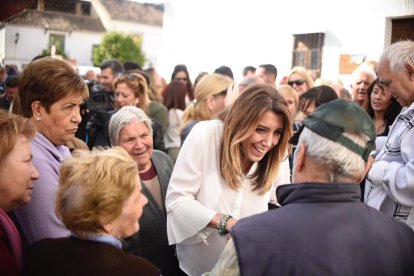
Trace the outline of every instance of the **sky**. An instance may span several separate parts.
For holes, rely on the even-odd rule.
[[[339,54],[365,54],[370,59],[377,60],[384,42],[385,22],[372,16],[368,18],[376,19],[365,23],[367,16],[367,9],[378,17],[383,17],[382,12],[390,9],[388,0],[335,0],[331,1],[321,0],[301,0],[297,1],[277,0],[174,0],[156,1],[146,0],[141,2],[164,3],[165,8],[162,45],[154,65],[160,74],[168,81],[176,64],[186,64],[192,80],[202,71],[210,73],[222,65],[227,65],[232,69],[235,79],[239,83],[242,79],[242,69],[249,64],[257,68],[260,64],[274,64],[278,70],[278,77],[276,82],[289,73],[292,65],[291,57],[294,40],[293,34],[322,32],[326,34],[323,55],[325,59],[329,59],[329,63],[323,66],[325,77],[330,78],[338,78]],[[341,76],[342,80],[346,82],[346,76]],[[360,22],[364,22],[362,28]]]
[[[200,71],[212,72],[222,65],[230,66],[237,82],[241,82],[242,78],[242,69],[248,65],[258,66],[263,63],[271,63],[265,53],[273,50],[266,44],[260,45],[261,52],[254,50],[254,54],[248,49],[257,49],[257,42],[266,32],[263,28],[266,23],[267,18],[274,16],[273,1],[264,0],[248,1],[226,0],[211,0],[207,1],[197,0],[193,1],[177,0],[163,1],[166,7],[164,16],[163,39],[163,46],[156,62],[156,66],[161,75],[168,80],[175,65],[181,63],[186,64],[190,72],[193,81]],[[138,1],[145,2],[160,3],[160,1]]]

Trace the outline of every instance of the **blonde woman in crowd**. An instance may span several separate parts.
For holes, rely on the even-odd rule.
[[[233,83],[230,79],[218,74],[210,74],[202,77],[196,87],[195,94],[195,98],[191,104],[185,109],[181,124],[182,126],[181,139],[182,144],[195,124],[201,121],[208,120],[214,118],[225,109],[225,101],[229,87]]]
[[[164,131],[160,120],[164,122],[165,126],[168,125],[168,114],[166,109],[161,103],[149,100],[147,83],[143,75],[135,72],[126,73],[116,78],[114,82],[115,96],[115,111],[107,114],[107,116],[101,121],[105,121],[101,127],[101,130],[97,136],[95,144],[104,147],[110,146],[109,131],[108,125],[111,118],[119,109],[125,106],[135,106],[141,108],[149,116],[152,121],[154,131],[153,132],[154,148],[165,151],[164,138]]]
[[[220,120],[209,120],[198,123],[190,133],[181,149],[169,183],[166,199],[168,240],[170,244],[176,244],[177,254],[181,269],[189,275],[198,275],[211,270],[222,252],[227,241],[226,234],[239,219],[268,210],[268,203],[275,203],[275,189],[278,184],[289,183],[288,141],[292,134],[290,113],[285,101],[273,86],[265,84],[251,86],[240,95],[231,106],[224,118],[224,122]]]
[[[291,86],[287,85],[280,85],[277,89],[278,91],[286,101],[287,104],[292,117],[293,122],[297,112],[299,97],[297,93]]]
[[[160,103],[156,101],[150,99],[148,91],[149,91],[148,85],[146,79],[142,74],[134,72],[130,72],[122,75],[117,78],[114,82],[115,93],[116,101],[116,108],[118,109],[126,105],[134,105],[143,110],[149,117],[157,122],[162,125],[163,133],[168,124],[168,112],[166,108]]]
[[[309,89],[315,86],[314,81],[311,76],[310,74],[305,68],[301,67],[294,67],[291,71],[288,77],[288,81],[287,84],[293,88],[298,94],[299,97],[301,95]]]

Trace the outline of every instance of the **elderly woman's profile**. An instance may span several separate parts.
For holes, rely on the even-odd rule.
[[[70,237],[44,239],[35,243],[29,248],[24,272],[29,275],[160,275],[160,270],[144,258],[127,254],[122,251],[121,240],[134,234],[139,230],[139,219],[142,214],[143,208],[148,202],[146,197],[141,193],[141,185],[136,164],[124,149],[117,147],[103,151],[90,152],[84,151],[75,151],[75,157],[64,162],[60,170],[59,187],[56,197],[56,214],[71,233]]]

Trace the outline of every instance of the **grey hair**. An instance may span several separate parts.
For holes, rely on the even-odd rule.
[[[372,81],[376,79],[377,77],[376,73],[373,68],[366,64],[367,63],[361,63],[352,73],[352,80],[355,81],[359,78],[361,73],[366,73],[370,75],[372,79]]]
[[[324,169],[329,182],[338,183],[355,183],[361,180],[365,171],[365,166],[366,164],[362,157],[340,144],[330,140],[317,134],[305,127],[302,132],[299,139],[298,146],[304,143],[307,147],[307,155],[312,158],[317,165]],[[351,139],[359,145],[366,146],[369,139],[369,137],[364,134],[350,133],[345,132],[343,135]],[[295,155],[296,160],[296,153],[300,151],[296,148]]]
[[[123,127],[134,121],[144,122],[147,126],[151,135],[152,135],[152,123],[151,121],[142,109],[134,106],[124,106],[115,113],[111,118],[109,124],[109,138],[112,146],[118,146],[118,142],[119,134]]]
[[[402,41],[394,43],[384,50],[380,58],[379,63],[382,63],[388,61],[389,63],[389,68],[392,73],[399,73],[405,69],[405,64],[410,64],[414,66],[414,42],[410,40],[405,40],[407,41]]]

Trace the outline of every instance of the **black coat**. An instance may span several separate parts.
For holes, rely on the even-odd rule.
[[[24,270],[24,275],[57,275],[62,276],[85,275],[106,275],[110,276],[115,275],[152,275],[150,276],[160,275],[160,270],[148,261],[140,257],[127,254],[112,245],[106,243],[80,239],[71,237],[69,238],[45,239],[37,242],[30,247],[26,259]]]
[[[360,202],[360,187],[355,184],[304,183],[279,186],[277,192],[278,201],[283,207],[241,220],[232,228],[231,232],[237,253],[241,275],[414,275],[414,232],[406,225],[386,216],[378,211]]]

